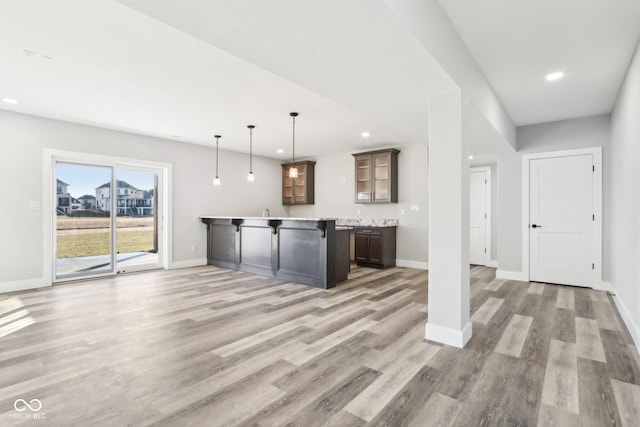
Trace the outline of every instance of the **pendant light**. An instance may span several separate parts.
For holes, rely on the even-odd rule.
[[[293,125],[292,130],[293,128],[292,139],[292,165],[289,170],[289,177],[292,178],[297,178],[298,176],[298,169],[296,168],[295,161],[295,119],[298,115],[298,113],[296,112],[291,112],[290,115],[292,118]]]
[[[255,174],[253,173],[252,164],[252,135],[253,129],[256,127],[253,125],[249,125],[247,126],[250,131],[250,171],[247,176],[247,181],[250,182],[255,182]]]
[[[219,135],[215,135],[216,141],[216,175],[213,181],[213,185],[215,186],[219,186],[221,185],[221,181],[218,175],[218,166],[219,160],[218,162],[219,156],[218,154],[219,150],[219,138],[221,138],[221,136]]]

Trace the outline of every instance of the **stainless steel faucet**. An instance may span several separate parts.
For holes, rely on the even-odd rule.
[[[270,217],[270,212],[268,208],[265,208],[263,211],[262,215],[263,219],[265,217]]]

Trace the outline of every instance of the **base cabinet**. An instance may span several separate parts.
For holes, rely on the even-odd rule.
[[[357,227],[355,230],[355,256],[357,265],[378,268],[385,268],[395,266],[396,258],[396,227]]]
[[[242,271],[284,281],[305,284],[324,289],[332,288],[339,282],[347,279],[349,270],[349,230],[335,230],[335,220],[329,219],[248,218],[210,217],[201,217],[201,221],[207,225],[207,264]]]

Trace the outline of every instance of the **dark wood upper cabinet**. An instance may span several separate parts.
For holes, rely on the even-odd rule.
[[[400,151],[396,149],[387,149],[382,150],[353,154],[355,161],[355,203],[397,203],[398,199],[398,155]]]
[[[282,164],[283,177],[282,200],[283,205],[291,205],[314,204],[314,172],[315,162],[311,161],[296,161],[295,165],[298,170],[298,178],[289,178],[289,170],[293,165],[293,163]]]

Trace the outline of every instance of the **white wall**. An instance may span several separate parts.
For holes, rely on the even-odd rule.
[[[517,129],[518,152],[522,154],[568,150],[589,147],[603,146],[606,150],[609,145],[611,120],[609,114],[559,121],[519,127]]]
[[[355,179],[354,158],[350,152],[342,153],[318,158],[315,168],[315,205],[297,206],[288,209],[291,217],[329,217],[352,218],[388,218],[399,219],[400,225],[397,230],[397,259],[426,263],[428,258],[428,186],[427,147],[423,144],[412,144],[398,147],[401,151],[398,156],[399,186],[398,203],[372,205],[366,204],[358,204],[354,203]],[[419,206],[419,211],[410,211],[411,204]],[[400,215],[403,208],[405,215]]]
[[[522,203],[522,154],[547,152],[594,147],[603,147],[603,253],[603,280],[609,280],[611,269],[610,259],[605,255],[609,252],[611,241],[610,223],[611,209],[609,196],[611,192],[610,133],[611,123],[609,114],[554,122],[521,127],[517,128],[518,152],[500,155],[498,159],[499,178],[498,183],[498,269],[507,271],[518,272],[522,271]]]
[[[611,273],[611,281],[616,294],[616,302],[640,352],[640,192],[638,185],[640,178],[640,44],[636,51],[612,113],[611,146],[611,161],[614,166],[611,176],[611,220],[612,224],[611,255],[612,266]]]
[[[521,164],[522,160],[520,153],[506,153],[499,156],[497,161],[499,173],[499,178],[497,182],[497,215],[498,219],[497,234],[497,253],[498,269],[503,271],[522,272],[522,241],[521,237],[522,229],[522,182],[521,177],[522,169]]]
[[[260,216],[263,208],[269,208],[273,216],[286,214],[281,204],[281,168],[278,161],[259,157],[254,158],[254,169],[258,180],[252,184],[245,182],[249,164],[247,155],[220,150],[220,174],[223,185],[215,188],[211,183],[215,173],[215,143],[208,147],[143,136],[4,111],[0,111],[0,128],[3,132],[0,147],[0,182],[20,185],[5,185],[0,210],[0,293],[19,282],[38,283],[43,277],[43,210],[28,210],[29,201],[43,202],[43,152],[45,148],[148,160],[172,164],[173,172],[173,243],[173,262],[197,261],[206,258],[205,227],[197,218],[201,215],[231,215]],[[224,137],[221,141],[222,148],[225,143]]]

